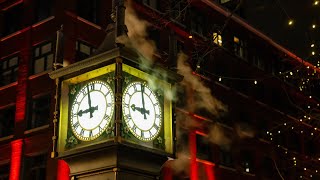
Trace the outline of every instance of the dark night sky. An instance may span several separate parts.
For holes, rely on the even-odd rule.
[[[315,0],[244,0],[243,6],[246,9],[242,12],[243,17],[250,23],[254,24],[254,26],[291,51],[300,57],[306,60],[311,61],[319,60],[320,47],[320,3],[316,6],[313,4]],[[294,22],[292,26],[287,25],[290,17]],[[315,42],[315,47],[311,49],[310,45]],[[314,30],[311,26],[316,23],[316,27]],[[312,51],[315,51],[316,56],[312,56]]]

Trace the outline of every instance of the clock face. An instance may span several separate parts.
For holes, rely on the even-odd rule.
[[[92,81],[87,84],[81,88],[79,92],[77,93],[72,105],[70,116],[70,123],[73,134],[79,139],[84,141],[88,141],[93,140],[97,138],[105,131],[111,120],[114,108],[114,98],[113,93],[109,85],[102,81]]]
[[[162,109],[159,103],[159,101],[156,95],[145,83],[141,82],[134,82],[129,84],[124,91],[122,104],[123,110],[123,114],[125,122],[129,129],[132,134],[139,139],[145,141],[150,141],[156,138],[159,133],[161,129],[162,123]]]

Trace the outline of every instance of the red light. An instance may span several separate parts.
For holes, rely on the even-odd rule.
[[[209,164],[205,164],[205,169],[207,177],[208,180],[215,180],[214,170],[214,166],[213,166]]]
[[[10,174],[10,180],[19,180],[20,178],[21,160],[22,156],[22,152],[23,140],[21,139],[17,139],[19,140],[12,141],[11,144],[11,157]]]
[[[194,132],[190,132],[189,136],[189,140],[190,156],[190,180],[197,180],[198,178],[198,169],[196,155],[197,151],[196,142],[196,133]]]
[[[57,175],[57,179],[60,180],[69,180],[70,178],[69,179],[70,170],[68,165],[65,161],[61,160],[58,160]]]

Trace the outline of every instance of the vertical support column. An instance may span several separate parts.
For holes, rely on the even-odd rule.
[[[120,140],[121,142],[121,130],[122,112],[122,73],[122,59],[120,58],[116,58],[116,62],[115,79],[115,141],[119,142]]]
[[[10,175],[9,179],[12,180],[18,180],[20,179],[22,159],[23,139],[18,139],[11,142],[11,160],[10,171]]]
[[[125,23],[125,9],[126,9],[124,4],[124,0],[114,0],[117,2],[113,2],[113,7],[115,4],[116,18],[116,38],[122,35],[126,35],[127,31],[127,29]]]
[[[190,180],[197,180],[198,178],[198,169],[196,157],[197,150],[196,143],[196,133],[195,131],[191,131],[190,133],[189,131],[189,142],[190,158]]]
[[[19,65],[18,74],[18,82],[16,96],[16,104],[15,125],[15,136],[16,138],[20,138],[24,136],[24,131],[26,127],[27,122],[26,124],[27,117],[26,119],[27,99],[28,78],[29,72],[29,66],[31,59],[31,47],[31,30],[30,28],[26,28],[22,33],[23,33],[23,40],[24,44],[22,46]]]

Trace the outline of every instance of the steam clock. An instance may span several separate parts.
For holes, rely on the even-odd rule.
[[[165,96],[165,92],[171,91],[174,84],[180,77],[175,73],[155,65],[151,68],[141,68],[139,58],[134,51],[124,47],[118,47],[52,72],[49,77],[56,80],[58,89],[57,94],[57,104],[59,108],[56,112],[56,135],[52,138],[56,140],[53,156],[63,159],[69,164],[71,177],[78,179],[156,179],[159,175],[162,166],[167,158],[174,155],[174,138],[173,105],[170,99]],[[165,80],[163,74],[170,78]]]

